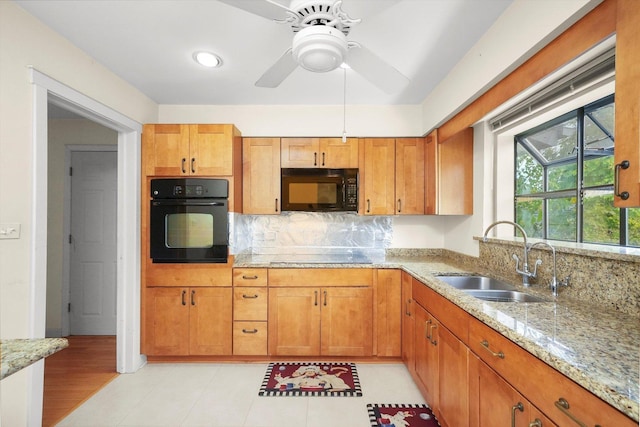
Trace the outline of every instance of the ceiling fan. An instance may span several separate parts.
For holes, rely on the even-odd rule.
[[[352,19],[342,9],[342,0],[291,0],[290,5],[286,6],[273,0],[219,0],[222,2],[279,23],[290,25],[294,34],[292,45],[254,84],[259,87],[274,88],[280,85],[298,66],[313,72],[326,72],[334,70],[344,63],[363,77],[387,93],[392,94],[400,91],[409,83],[409,79],[388,63],[358,42],[346,40],[352,27],[362,21],[359,19]]]

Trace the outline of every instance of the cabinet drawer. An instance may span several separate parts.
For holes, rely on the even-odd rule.
[[[267,286],[267,279],[268,277],[266,268],[234,268],[233,271],[233,286],[249,286],[254,287],[263,286]]]
[[[233,355],[267,355],[267,322],[249,322],[235,321],[233,328]]]
[[[414,301],[420,305],[433,315],[437,320],[443,324],[459,339],[466,344],[468,340],[468,320],[470,316],[463,310],[421,282],[414,279],[412,282],[412,293]]]
[[[500,334],[477,320],[470,320],[469,341],[470,349],[558,425],[574,425],[573,417],[588,425],[615,426],[629,426],[637,425],[634,421],[590,392],[526,351]],[[569,405],[569,409],[563,410],[556,404],[563,398]]]
[[[348,269],[314,268],[308,269],[304,268],[298,269],[285,268],[279,269],[269,269],[269,286],[319,286],[323,287],[338,286],[372,286],[374,269],[369,268],[359,269]]]
[[[234,314],[234,320],[254,320],[267,321],[267,287],[242,287],[240,288],[234,288],[233,294]]]

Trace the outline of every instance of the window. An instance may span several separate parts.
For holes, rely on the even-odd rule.
[[[563,115],[515,136],[515,219],[531,236],[545,239],[626,246],[640,246],[640,209],[621,209],[613,207],[614,158],[614,96],[612,95]]]

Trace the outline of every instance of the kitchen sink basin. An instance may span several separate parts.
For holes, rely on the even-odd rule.
[[[464,292],[476,298],[488,301],[499,302],[525,302],[529,303],[548,302],[546,299],[522,292],[514,290],[488,290],[466,289]]]
[[[518,291],[514,286],[499,280],[484,276],[475,275],[463,276],[449,275],[451,276],[438,276],[437,278],[454,287],[476,298],[488,301],[499,302],[548,302],[544,298]]]
[[[484,276],[473,275],[469,276],[458,276],[452,275],[450,276],[437,276],[437,278],[458,289],[465,290],[515,290],[516,288],[509,284],[496,279]]]

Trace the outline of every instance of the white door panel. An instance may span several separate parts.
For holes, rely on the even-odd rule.
[[[69,324],[71,335],[116,335],[116,230],[117,172],[117,152],[75,151],[72,154],[71,200],[70,301]]]

